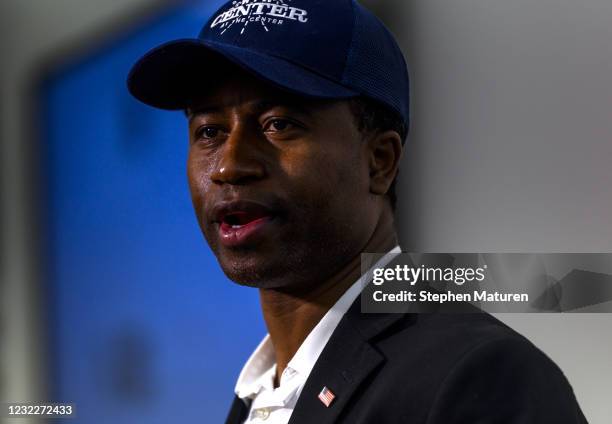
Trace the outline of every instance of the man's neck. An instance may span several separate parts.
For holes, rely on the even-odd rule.
[[[345,292],[349,288],[357,281],[361,274],[361,252],[379,253],[388,252],[398,244],[397,236],[392,219],[381,219],[373,234],[360,252],[347,263],[332,277],[315,285],[306,293],[295,294],[286,290],[270,289],[260,289],[260,300],[265,321],[274,347],[276,359],[276,370],[275,385],[278,386],[281,374],[311,331],[329,310]]]

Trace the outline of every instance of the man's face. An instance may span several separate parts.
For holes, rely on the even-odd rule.
[[[334,275],[349,261],[361,252],[371,236],[377,220],[376,204],[369,190],[369,158],[366,145],[347,102],[314,100],[289,95],[240,71],[232,71],[190,109],[188,175],[193,204],[201,228],[226,275],[237,283],[264,288],[307,287]]]

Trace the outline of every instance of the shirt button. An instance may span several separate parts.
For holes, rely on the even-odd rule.
[[[256,410],[256,417],[262,420],[266,420],[270,415],[270,409],[268,408],[263,408]]]

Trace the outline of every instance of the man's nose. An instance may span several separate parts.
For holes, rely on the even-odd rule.
[[[241,185],[256,181],[265,177],[266,173],[266,169],[263,161],[261,149],[258,146],[259,141],[256,134],[254,134],[246,128],[238,128],[231,132],[221,149],[219,159],[216,167],[211,176],[212,181],[218,184],[224,184]]]

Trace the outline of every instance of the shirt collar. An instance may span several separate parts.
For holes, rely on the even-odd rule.
[[[268,333],[259,344],[247,361],[242,369],[237,381],[235,392],[238,397],[242,399],[249,397],[256,394],[263,388],[268,388],[273,389],[273,381],[276,370],[275,357],[274,349]]]
[[[286,367],[295,372],[305,381],[309,375],[325,346],[341,319],[360,293],[366,283],[363,276],[370,274],[366,271],[338,300],[311,331]],[[273,380],[276,372],[275,355],[272,343],[268,333],[262,340],[245,364],[238,378],[235,389],[236,395],[242,399],[253,397],[263,388],[273,390]],[[383,267],[402,251],[399,246],[395,246],[370,268]]]

